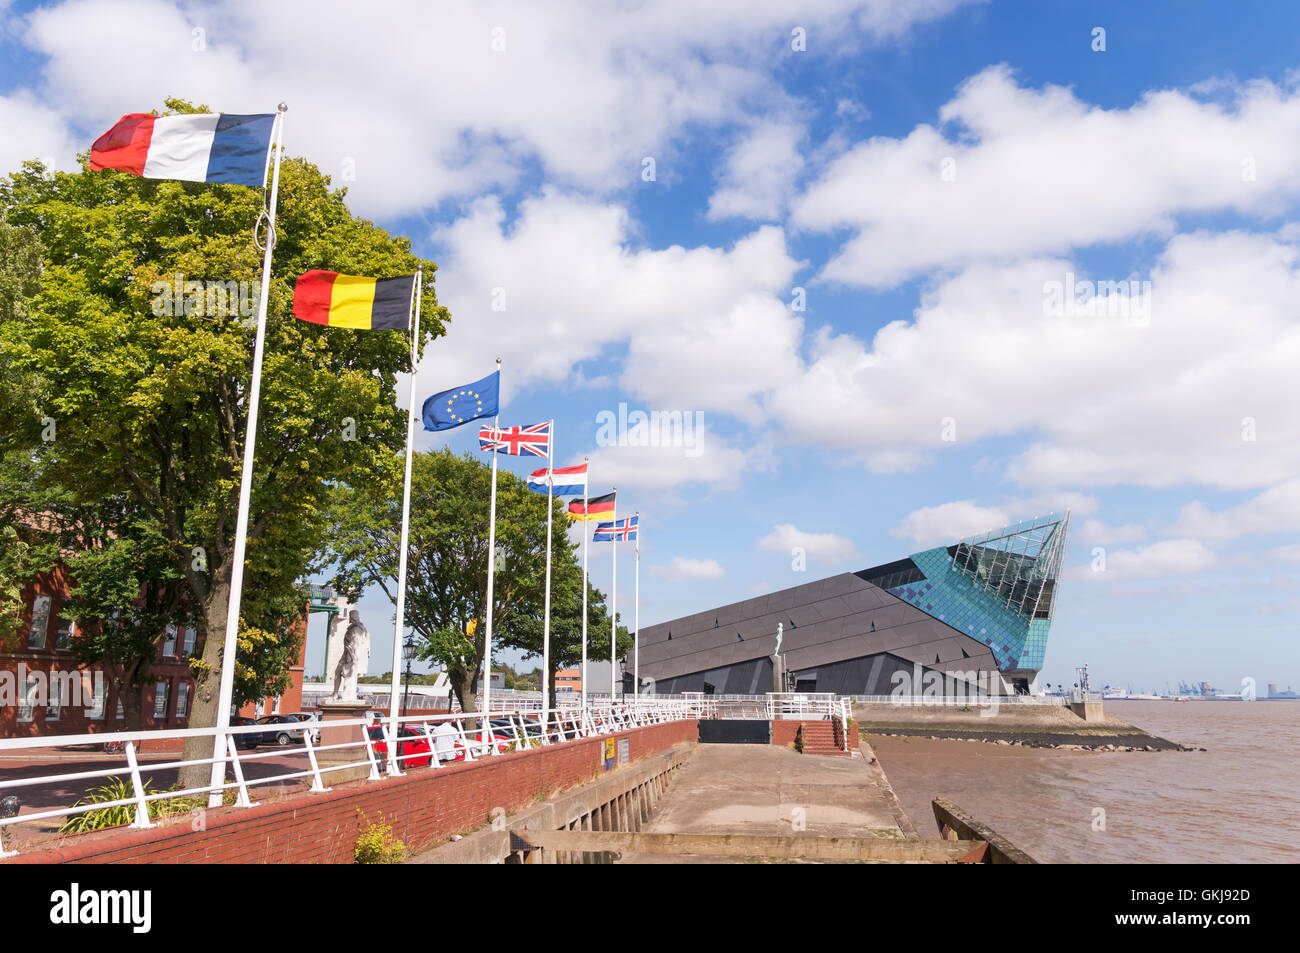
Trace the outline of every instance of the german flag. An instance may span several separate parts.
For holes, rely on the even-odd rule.
[[[615,510],[615,492],[598,497],[571,501],[567,510],[567,516],[576,521],[586,521],[606,519],[612,516]]]
[[[416,275],[381,279],[345,275],[328,271],[313,270],[306,273],[297,280],[294,293],[294,315],[297,319],[327,326],[360,329],[409,330]]]

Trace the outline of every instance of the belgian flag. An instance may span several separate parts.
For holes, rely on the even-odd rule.
[[[328,271],[313,270],[306,273],[297,280],[294,293],[294,316],[300,320],[323,325],[359,329],[409,330],[416,275],[382,279],[345,275]]]
[[[615,508],[615,492],[598,497],[571,501],[567,509],[567,516],[571,519],[578,521],[586,521],[607,519],[613,515]]]

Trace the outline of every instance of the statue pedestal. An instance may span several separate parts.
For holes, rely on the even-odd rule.
[[[320,745],[324,746],[365,741],[365,730],[362,725],[332,724],[338,722],[364,718],[370,706],[365,702],[325,699],[320,703],[322,717]],[[322,777],[326,786],[346,781],[369,777],[370,771],[366,750],[363,744],[359,746],[318,752],[317,758],[321,768],[361,761],[368,763],[352,768],[331,771]],[[380,762],[380,772],[384,770],[383,759],[376,752],[376,760]]]

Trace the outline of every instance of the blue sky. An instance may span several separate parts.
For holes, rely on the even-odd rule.
[[[119,116],[180,95],[229,112],[257,112],[288,101],[287,145],[348,186],[350,207],[403,235],[439,263],[438,294],[454,318],[419,369],[422,395],[481,376],[502,356],[505,424],[556,418],[558,463],[592,456],[594,489],[617,483],[620,509],[643,515],[641,620],[647,624],[846,570],[859,569],[1016,520],[1070,507],[1073,531],[1043,679],[1056,683],[1086,661],[1100,681],[1145,689],[1202,677],[1233,691],[1246,679],[1300,685],[1300,477],[1298,262],[1300,8],[1291,3],[1142,5],[888,0],[693,4],[388,4],[381,15],[346,4],[177,3],[170,0],[0,3],[0,171],[36,155],[65,166]],[[597,446],[597,414],[628,409],[700,412],[706,428],[698,456],[678,447]],[[1120,282],[1119,291],[1052,313],[1046,288],[1072,281]],[[392,610],[373,596],[362,605],[383,660]],[[631,552],[620,561],[619,607],[631,615]],[[593,581],[608,586],[608,546],[593,546]],[[791,570],[793,546],[807,551],[806,573]],[[469,430],[446,441],[459,452],[474,445]],[[440,446],[445,435],[422,434],[420,448]]]

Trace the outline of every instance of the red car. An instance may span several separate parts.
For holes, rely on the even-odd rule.
[[[398,753],[399,763],[399,768],[414,767],[428,767],[432,761],[432,748],[423,733],[404,726],[398,726]],[[366,729],[373,744],[373,748],[377,759],[385,762],[389,756],[383,726],[375,725]]]

